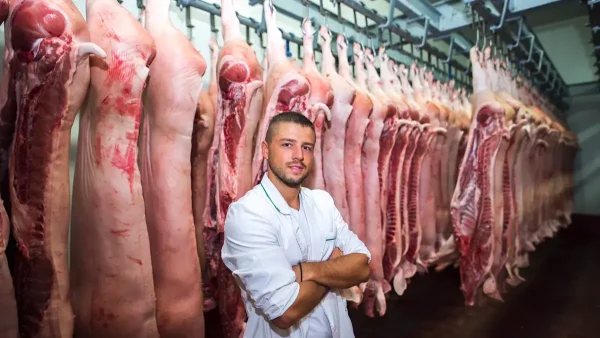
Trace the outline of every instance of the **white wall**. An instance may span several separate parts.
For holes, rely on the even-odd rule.
[[[600,94],[573,97],[570,101],[571,106],[567,114],[567,122],[570,129],[578,136],[581,149],[576,158],[575,187],[575,213],[595,215],[600,215],[600,116],[599,112],[600,102]],[[590,19],[586,16],[581,16],[567,20],[557,21],[547,25],[535,27],[536,34],[545,49],[551,56],[553,62],[568,85],[582,83],[598,81],[594,64],[596,60],[593,54],[593,46],[589,41],[591,37],[590,28],[585,25]]]
[[[595,59],[593,46],[589,41],[591,38],[591,29],[585,25],[589,20],[585,15],[571,19],[557,22],[547,25],[535,27],[536,34],[547,53],[567,85],[597,81],[599,77],[595,74],[596,68],[594,67]],[[536,54],[533,59],[539,59]]]
[[[600,94],[594,94],[573,98],[569,115],[567,117],[568,124],[572,131],[577,134],[581,149],[576,159],[575,188],[575,213],[594,215],[600,215],[600,108]]]

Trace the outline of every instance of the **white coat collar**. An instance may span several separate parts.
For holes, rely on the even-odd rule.
[[[278,211],[283,214],[287,215],[291,214],[290,208],[288,204],[283,197],[279,191],[270,180],[268,177],[268,173],[265,173],[261,181],[260,185],[262,186],[261,190],[266,194],[271,203],[276,209]]]

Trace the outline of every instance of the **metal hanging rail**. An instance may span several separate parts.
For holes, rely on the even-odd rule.
[[[553,103],[562,110],[566,110],[568,107],[563,97],[568,95],[567,86],[552,62],[547,56],[536,35],[527,25],[522,17],[515,16],[510,7],[514,8],[515,1],[507,0],[502,1],[503,6],[498,10],[492,2],[488,2],[477,0],[463,0],[464,3],[471,6],[476,13],[487,23],[497,23],[490,27],[490,31],[498,36],[505,45],[516,46],[509,50],[514,54],[514,61],[521,71],[527,74],[532,83],[542,90]],[[519,25],[518,32],[514,32],[512,27],[506,22],[519,20]],[[538,4],[541,3],[547,4],[557,1],[545,0],[537,0]],[[519,3],[528,3],[532,9],[534,1],[520,1]],[[499,15],[492,14],[493,11],[499,12]]]
[[[490,10],[501,13],[496,9],[504,6],[507,3],[506,19],[517,16],[521,16],[525,12],[541,7],[557,3],[565,0],[510,0],[506,1],[502,0],[458,0],[451,2],[444,1],[432,5],[441,15],[439,21],[439,29],[444,32],[451,32],[466,28],[472,23],[472,19],[469,15],[469,10],[463,5],[478,2]]]
[[[455,33],[480,21],[489,22],[489,31],[501,38],[502,43],[507,46],[524,72],[528,75],[536,86],[545,91],[548,97],[558,106],[564,109],[566,105],[563,98],[567,93],[567,86],[554,65],[545,52],[535,34],[524,22],[522,14],[530,10],[558,2],[562,0],[467,0],[443,1],[433,4],[426,0],[385,0],[390,3],[390,11],[384,26],[390,26],[392,31],[397,34],[398,29],[404,31],[401,41],[392,45],[392,48],[408,43],[412,44],[417,47],[426,46],[428,40],[444,38],[455,44],[456,48],[449,47],[448,55],[453,53],[456,57],[460,55],[468,57],[467,49],[473,45],[461,35]],[[370,30],[380,29],[382,25],[378,23],[377,15],[369,10],[363,10],[377,24],[368,26]],[[364,5],[354,0],[337,0],[352,7],[358,8]],[[517,33],[514,25],[508,23],[519,20]],[[478,14],[477,18],[472,17],[470,7]],[[394,16],[394,9],[401,11],[401,15]],[[600,47],[596,50],[600,53]]]
[[[209,13],[217,16],[221,16],[221,9],[220,5],[208,3],[201,0],[175,0],[177,4],[180,8],[187,8],[192,7]],[[252,18],[249,18],[238,14],[238,18],[241,24],[259,31],[261,23]],[[302,38],[295,36],[292,34],[282,31],[283,39],[297,44],[302,44]]]
[[[316,4],[311,1],[293,0],[283,0],[274,5],[277,12],[299,21],[303,19],[298,13],[303,13],[306,5],[311,9],[310,14],[313,23],[320,25],[326,24],[334,35],[341,32],[351,40],[358,41],[359,38],[364,36],[373,42],[373,47],[377,50],[384,42],[382,38],[382,30],[375,32],[359,27],[357,22],[351,22],[341,17],[340,13],[335,13]],[[420,58],[406,51],[397,49],[386,49],[388,56],[398,62],[409,64],[414,61],[419,61],[425,64],[432,69],[436,78],[447,78],[448,72],[444,66],[440,66],[439,62],[447,59],[447,55],[443,52],[436,49],[428,45],[425,49],[439,61],[434,62]],[[363,4],[353,0],[332,0],[334,3],[343,4],[354,11],[356,19],[356,13],[363,14],[365,21],[370,20],[380,24],[385,24],[386,18],[378,15],[375,11],[366,8]],[[410,34],[402,30],[397,26],[390,26],[385,29],[397,36],[414,39]],[[461,85],[466,86],[470,86],[471,80],[467,75],[454,80]],[[455,69],[461,71],[466,74],[467,68],[452,59],[449,63]],[[253,5],[262,4],[265,0],[250,0],[248,4]]]
[[[379,42],[378,35],[363,29],[360,29],[357,24],[344,19],[328,10],[323,9],[311,2],[307,2],[311,10],[310,14],[313,24],[326,24],[331,32],[333,37],[342,32],[350,42],[355,41],[359,41],[360,37],[364,37]],[[277,12],[281,14],[297,20],[300,22],[305,18],[298,13],[304,13],[305,7],[300,0],[288,0],[275,5]],[[182,9],[192,7],[206,12],[214,16],[221,16],[221,9],[218,4],[213,4],[200,0],[175,0],[178,6]],[[388,56],[397,62],[408,64],[419,59],[413,54],[400,50],[386,50]],[[236,13],[241,24],[247,27],[254,29],[259,36],[266,31],[264,23],[248,17]],[[444,78],[448,75],[445,67],[427,60],[419,60],[431,68],[436,78]],[[298,45],[302,45],[302,36],[297,36],[291,33],[282,31],[283,39]],[[469,76],[454,79],[456,83],[463,86],[470,86],[471,80]],[[381,22],[383,19],[370,10],[367,17],[373,17]],[[249,5],[262,4],[263,0],[250,0]],[[438,50],[439,60],[443,61],[448,57]],[[377,49],[381,43],[373,43],[373,46]],[[335,57],[337,58],[336,49],[332,48]],[[315,46],[315,51],[320,52],[319,46]]]
[[[418,36],[415,36],[410,32],[391,22],[387,26],[388,18],[381,16],[374,11],[365,7],[362,3],[355,0],[334,0],[345,5],[368,18],[380,27],[384,26],[386,30],[387,30],[399,37],[401,40],[414,45],[419,45],[422,41],[422,37]],[[425,43],[422,48],[430,54],[438,59],[443,60],[447,59],[447,55],[442,51],[430,45]],[[453,60],[448,64],[455,69],[463,72],[467,72],[467,68],[455,60]]]
[[[416,61],[429,66],[434,72],[436,78],[454,78],[456,82],[462,85],[470,85],[469,68],[458,62],[457,57],[468,57],[468,51],[473,44],[456,31],[480,20],[489,23],[489,31],[493,34],[495,47],[501,44],[507,47],[521,71],[560,108],[565,109],[566,105],[563,96],[567,96],[567,86],[540,44],[534,32],[529,28],[520,14],[528,10],[560,1],[561,0],[477,0],[443,1],[433,5],[426,0],[386,0],[390,4],[388,17],[383,16],[356,0],[331,0],[334,4],[346,6],[354,12],[354,23],[342,17],[340,7],[337,14],[323,7],[323,0],[319,4],[306,0],[282,0],[275,5],[277,12],[298,21],[302,20],[307,5],[313,23],[317,25],[326,24],[334,36],[341,32],[352,41],[362,41],[369,40],[374,49],[384,45],[390,58],[406,64]],[[213,15],[220,15],[220,6],[199,0],[175,0],[181,8],[192,7],[209,12]],[[253,19],[238,15],[241,24],[253,28],[260,36],[265,30],[264,24]],[[283,39],[301,46],[303,37],[282,31]],[[436,40],[446,40],[448,51],[442,51],[432,46],[431,42]],[[357,13],[361,14],[365,24],[361,28],[357,21]],[[262,4],[264,0],[249,0],[250,5]],[[478,19],[468,14],[470,7],[477,13]],[[509,23],[518,20],[518,31]],[[407,43],[411,46],[410,51],[404,50]],[[398,17],[394,16],[395,11],[403,12]],[[384,30],[389,38],[385,41]],[[315,51],[321,51],[317,45]]]
[[[388,17],[388,21],[397,21],[403,29],[408,31],[413,35],[422,37],[422,41],[426,41],[430,37],[434,38],[444,35],[451,36],[454,42],[463,52],[469,50],[473,43],[457,33],[453,34],[444,31],[440,29],[440,22],[442,18],[442,13],[433,5],[426,0],[386,0],[390,5],[390,11]],[[395,18],[393,9],[397,9],[403,13],[400,17]],[[420,21],[424,21],[424,28],[416,27]]]
[[[423,48],[428,49],[433,47],[427,47],[427,41],[444,40],[449,40],[447,55],[440,60],[448,66],[448,72],[452,74],[453,67],[457,66],[453,58],[461,56],[468,58],[468,53],[473,43],[460,34],[451,32],[446,34],[439,29],[440,21],[442,17],[441,13],[436,7],[425,0],[386,0],[390,5],[386,23],[372,28],[385,29],[392,25],[396,22],[398,27],[412,36],[412,38],[404,39],[391,45],[390,48],[401,48],[407,43],[414,43],[414,39],[420,39],[419,43],[413,46],[417,48]],[[457,67],[462,72],[457,74],[461,74],[466,77],[470,77],[468,70],[464,67]],[[395,17],[396,10],[402,11],[402,15]]]

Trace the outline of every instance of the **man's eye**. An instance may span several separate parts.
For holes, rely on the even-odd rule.
[[[288,147],[292,145],[289,143],[284,143],[283,145],[284,147]]]
[[[313,150],[313,148],[309,146],[306,146],[303,148],[307,151],[312,152]]]

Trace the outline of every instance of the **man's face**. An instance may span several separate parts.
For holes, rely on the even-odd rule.
[[[315,141],[315,134],[311,128],[302,126],[294,123],[283,122],[278,124],[275,129],[270,144],[263,141],[262,147],[263,157],[267,159],[270,170],[274,173],[276,177],[289,187],[299,187],[310,173],[313,165],[313,152]]]

